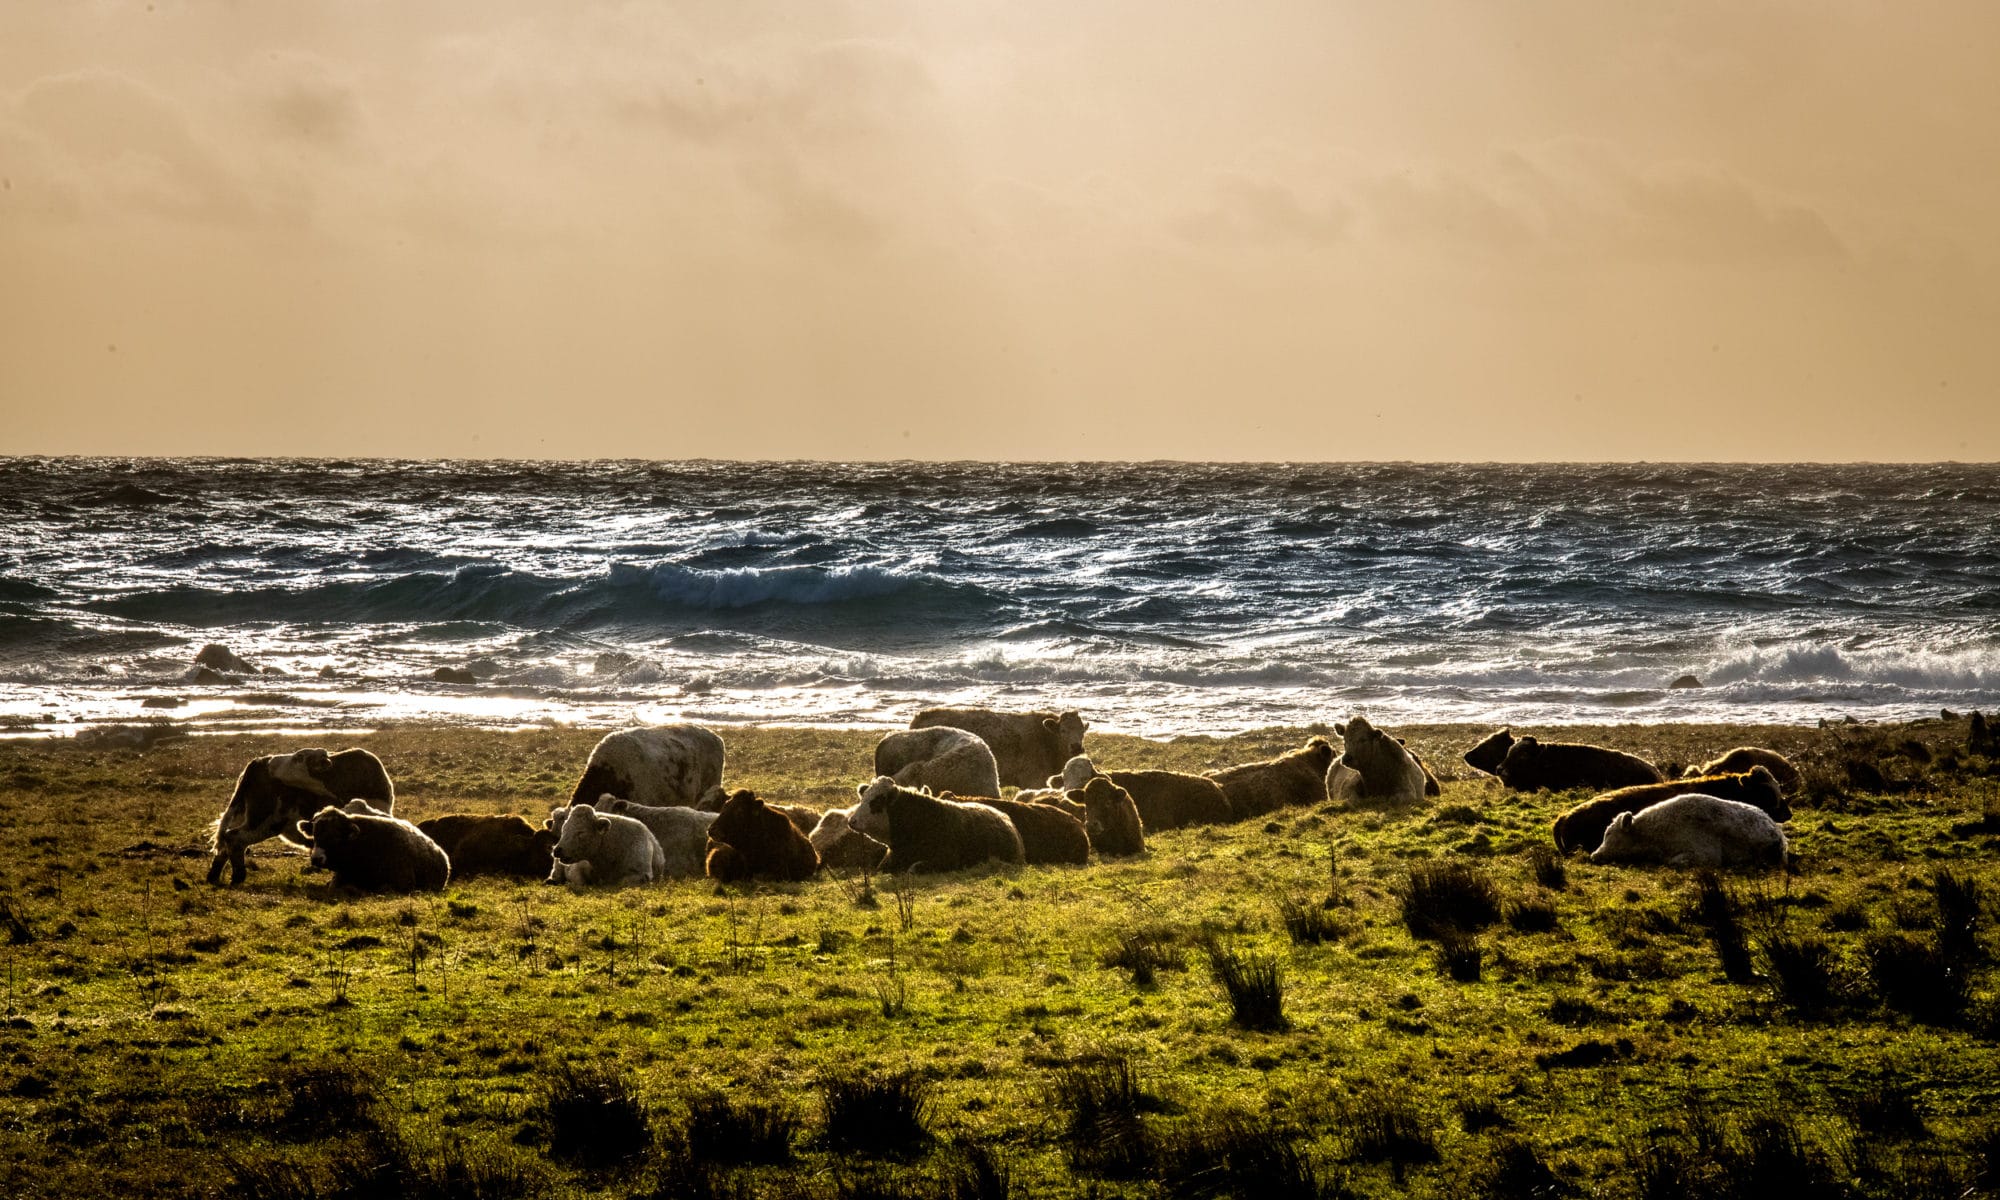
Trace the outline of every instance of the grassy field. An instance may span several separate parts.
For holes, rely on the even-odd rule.
[[[0,1194],[11,1196],[1291,1196],[1953,1196],[2000,1192],[2000,1014],[1987,927],[1999,889],[2000,765],[1966,753],[1963,721],[1895,727],[1622,726],[1564,732],[1680,765],[1746,742],[1790,753],[1809,779],[1790,826],[1799,874],[1719,878],[1552,859],[1547,826],[1577,795],[1512,795],[1457,762],[1484,729],[1399,729],[1447,778],[1442,798],[1412,812],[1317,806],[1261,822],[1160,833],[1138,861],[730,890],[697,880],[597,895],[481,878],[415,899],[342,896],[277,841],[254,847],[244,888],[205,886],[207,830],[249,757],[332,739],[203,738],[136,751],[0,742],[0,926],[5,932],[6,1021],[0,1025]],[[599,731],[481,732],[410,727],[353,738],[390,766],[403,816],[516,811],[538,818],[565,797]],[[843,802],[863,778],[874,733],[809,729],[727,729],[731,785],[823,807]],[[1206,769],[1297,746],[1307,730],[1161,742],[1092,735],[1101,766]]]

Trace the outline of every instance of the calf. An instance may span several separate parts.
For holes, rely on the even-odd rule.
[[[599,813],[592,804],[578,804],[554,811],[548,826],[558,834],[548,882],[613,887],[649,883],[663,876],[666,866],[663,851],[651,831],[642,823],[627,816]]]
[[[1373,727],[1364,717],[1356,716],[1348,724],[1335,726],[1344,739],[1344,750],[1329,770],[1326,783],[1330,799],[1394,805],[1416,804],[1441,792],[1438,783],[1418,757],[1398,739]]]
[[[393,813],[394,789],[380,760],[366,750],[353,748],[332,754],[318,747],[254,759],[241,772],[229,803],[212,828],[213,857],[206,879],[211,884],[219,884],[225,863],[230,867],[230,885],[241,885],[246,875],[245,850],[249,846],[275,836],[300,844],[299,824],[329,803],[337,804],[353,799],[364,799],[383,811]]]
[[[645,806],[607,795],[600,800],[599,811],[633,818],[645,825],[655,835],[664,856],[664,876],[671,878],[698,878],[704,874],[709,832],[718,819],[718,814],[680,806]]]

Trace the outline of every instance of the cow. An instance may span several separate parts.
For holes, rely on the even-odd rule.
[[[295,823],[296,834],[311,848],[311,868],[332,870],[335,884],[367,892],[406,893],[416,891],[443,891],[452,875],[449,857],[437,843],[409,822],[370,809],[366,801],[354,800],[345,808],[327,805],[309,819]]]
[[[1781,822],[1788,820],[1792,812],[1774,775],[1761,764],[1747,771],[1680,779],[1613,790],[1569,809],[1555,820],[1552,833],[1559,852],[1568,853],[1577,850],[1592,851],[1601,843],[1604,830],[1620,813],[1636,812],[1678,795],[1697,793],[1754,805]]]
[[[1787,866],[1790,855],[1785,834],[1768,813],[1752,805],[1700,794],[1685,794],[1660,802],[1636,813],[1621,813],[1606,827],[1602,842],[1591,856],[1592,863],[1657,863],[1676,868],[1773,867]]]
[[[450,861],[453,878],[461,879],[485,873],[540,879],[549,875],[556,837],[550,830],[537,828],[519,815],[451,814],[419,822],[416,827],[443,849]]]
[[[869,873],[878,870],[889,849],[886,844],[852,827],[853,807],[825,812],[809,836],[822,865],[830,869],[861,870]]]
[[[709,832],[718,814],[681,806],[646,806],[608,795],[601,798],[597,808],[601,812],[630,817],[641,822],[653,833],[661,848],[664,858],[663,875],[669,878],[697,878],[704,875]]]
[[[1120,857],[1141,854],[1145,852],[1143,820],[1132,796],[1109,776],[1099,775],[1087,781],[1082,788],[1069,792],[1069,799],[1082,805],[1086,811],[1085,826],[1092,848],[1102,857]]]
[[[1314,736],[1302,747],[1269,760],[1230,767],[1205,773],[1218,783],[1227,797],[1232,815],[1237,820],[1266,815],[1282,807],[1323,802],[1328,799],[1326,776],[1337,754],[1325,737]]]
[[[1152,769],[1101,771],[1088,756],[1076,756],[1065,763],[1062,774],[1048,778],[1048,790],[1062,792],[1082,790],[1092,778],[1102,774],[1128,793],[1147,831],[1155,832],[1202,824],[1228,823],[1232,818],[1228,798],[1214,778],[1172,771]]]
[[[1747,772],[1758,766],[1766,768],[1785,792],[1796,793],[1803,782],[1800,772],[1786,757],[1776,751],[1758,747],[1738,746],[1707,763],[1688,767],[1684,773],[1684,778]]]
[[[1021,839],[1025,863],[1032,865],[1053,863],[1084,864],[1088,862],[1092,844],[1083,822],[1059,808],[1047,804],[986,798],[978,803],[999,810],[1013,823]],[[948,795],[943,799],[958,799]]]
[[[1427,797],[1440,794],[1440,786],[1421,760],[1396,737],[1374,728],[1364,717],[1356,716],[1335,730],[1344,738],[1344,750],[1329,769],[1326,779],[1327,793],[1332,800],[1394,805],[1416,805]]]
[[[241,772],[227,807],[211,828],[213,856],[206,882],[219,885],[225,863],[230,867],[230,885],[240,885],[246,877],[245,849],[249,846],[275,836],[301,845],[298,824],[329,803],[336,805],[352,799],[364,799],[384,811],[393,813],[394,789],[380,759],[364,749],[352,748],[334,754],[320,748],[308,748],[284,755],[271,755],[252,760]]]
[[[811,878],[820,865],[816,848],[787,816],[767,805],[750,790],[737,790],[709,828],[705,866],[707,876],[720,882],[737,882],[759,877],[787,881],[801,881]]]
[[[593,804],[606,794],[650,806],[695,806],[709,788],[719,786],[723,772],[725,751],[721,737],[693,723],[625,729],[606,735],[593,749],[584,772],[572,793],[571,804]]]
[[[654,834],[642,823],[627,816],[600,813],[592,804],[574,804],[553,812],[548,826],[558,834],[548,883],[613,887],[649,883],[663,876],[666,868],[665,856]]]
[[[887,842],[891,850],[880,867],[886,873],[923,870],[944,871],[971,867],[990,860],[1023,864],[1026,853],[1015,825],[1000,811],[982,803],[945,799],[897,785],[892,778],[880,776],[858,789],[861,798],[852,821],[853,827]]]
[[[901,786],[971,796],[999,796],[1001,784],[994,754],[979,735],[953,727],[932,726],[924,728],[893,732],[880,739],[874,754],[875,775],[891,777]]]
[[[1656,766],[1631,754],[1590,744],[1541,742],[1531,735],[1514,740],[1497,770],[1505,786],[1515,791],[1559,791],[1585,787],[1603,790],[1663,782],[1663,776]]]
[[[1000,784],[1022,788],[1038,788],[1049,775],[1060,772],[1068,759],[1084,753],[1082,742],[1088,724],[1077,711],[1008,713],[984,708],[938,707],[921,710],[911,721],[911,729],[945,726],[966,730],[981,738],[996,756]],[[998,796],[997,787],[992,792],[962,793]],[[878,774],[894,774],[878,767]]]

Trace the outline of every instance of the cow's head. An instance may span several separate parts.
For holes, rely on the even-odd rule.
[[[297,822],[297,832],[311,851],[310,864],[311,869],[326,869],[356,837],[358,833],[353,817],[342,808],[327,805],[311,818]]]
[[[1076,710],[1062,712],[1059,717],[1043,718],[1042,726],[1055,737],[1065,760],[1084,754],[1082,741],[1088,725]]]

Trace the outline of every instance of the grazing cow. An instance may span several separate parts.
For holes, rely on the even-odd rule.
[[[1761,764],[1747,771],[1688,778],[1619,789],[1599,795],[1565,812],[1554,821],[1553,836],[1559,852],[1594,851],[1602,840],[1605,828],[1621,813],[1636,812],[1679,795],[1697,793],[1754,805],[1768,813],[1775,821],[1787,821],[1792,812],[1774,775]]]
[[[1438,783],[1418,757],[1398,739],[1373,727],[1365,718],[1357,716],[1344,725],[1335,726],[1344,739],[1343,753],[1335,760],[1326,777],[1326,790],[1332,800],[1394,805],[1416,804],[1441,792]]]
[[[383,764],[371,753],[358,747],[331,754],[321,748],[308,748],[285,755],[272,755],[252,760],[241,773],[229,803],[212,828],[213,859],[206,878],[211,885],[219,883],[225,862],[230,866],[230,885],[241,885],[246,875],[245,849],[274,835],[299,844],[298,824],[330,802],[337,804],[356,798],[368,800],[386,812],[393,812],[394,790]]]
[[[482,874],[496,874],[538,879],[545,878],[550,872],[556,835],[546,829],[539,829],[518,815],[451,814],[419,822],[417,828],[444,850],[450,861],[452,877],[462,879]]]
[[[354,800],[345,808],[328,805],[295,826],[298,835],[311,847],[311,868],[332,870],[335,884],[367,892],[443,891],[452,875],[451,863],[445,851],[412,823],[368,809],[366,801]]]
[[[724,746],[720,737],[708,729],[690,723],[627,729],[606,735],[593,750],[583,774],[572,793],[571,804],[593,803],[606,794],[649,806],[694,806],[708,789],[720,785],[724,763]]]
[[[641,822],[653,833],[661,848],[664,858],[663,876],[669,878],[697,878],[704,875],[709,832],[718,814],[681,806],[645,806],[607,795],[598,804],[599,811],[630,817]]]
[[[997,759],[1000,784],[1024,788],[1038,788],[1047,777],[1061,770],[1068,759],[1084,753],[1082,743],[1087,724],[1077,711],[1012,713],[976,708],[931,708],[920,711],[911,721],[911,729],[945,726],[966,730],[983,739]],[[973,792],[965,794],[998,795],[998,787],[991,792]],[[878,767],[878,774],[894,774]]]
[[[1785,792],[1794,794],[1802,785],[1802,776],[1795,766],[1782,754],[1764,747],[1735,747],[1708,763],[1688,767],[1683,774],[1685,778],[1748,772],[1758,765],[1766,768]]]
[[[758,877],[797,882],[808,879],[819,869],[819,857],[812,843],[785,814],[767,805],[750,790],[736,790],[709,829],[705,867],[707,876],[720,882],[738,882]]]
[[[877,871],[889,851],[886,844],[853,828],[850,821],[854,811],[852,807],[827,811],[809,836],[822,865],[830,869]]]
[[[655,836],[642,822],[626,816],[600,813],[592,804],[575,804],[552,812],[549,825],[558,834],[548,883],[611,887],[649,883],[665,875],[665,856]]]
[[[1240,820],[1268,814],[1283,807],[1328,801],[1326,776],[1337,754],[1325,737],[1314,736],[1302,747],[1269,760],[1235,766],[1205,773],[1219,784],[1226,796],[1233,818]]]
[[[1656,766],[1630,754],[1589,744],[1569,743],[1542,743],[1532,736],[1525,736],[1514,741],[1497,772],[1508,788],[1519,791],[1558,791],[1587,787],[1602,790],[1662,782],[1664,778]]]
[[[1020,833],[1004,813],[983,803],[945,799],[897,785],[892,778],[880,777],[858,789],[862,798],[851,821],[854,827],[887,842],[891,851],[880,867],[884,872],[953,870],[974,866],[991,859],[1018,864],[1026,859]]]
[[[973,796],[999,796],[1001,785],[993,752],[978,735],[955,727],[935,726],[889,733],[878,743],[874,759],[875,775],[892,777],[901,786]]]
[[[1768,813],[1752,805],[1700,794],[1684,794],[1661,802],[1635,813],[1619,813],[1605,830],[1602,842],[1590,859],[1595,863],[1657,863],[1676,868],[1774,867],[1788,865],[1788,846],[1785,834]]]
[[[1066,863],[1083,865],[1089,861],[1091,842],[1083,822],[1059,808],[1048,804],[987,798],[978,802],[1001,811],[1014,825],[1020,836],[1026,864]]]
[[[1081,789],[1070,793],[1070,798],[1082,804],[1086,811],[1085,827],[1092,847],[1102,857],[1123,857],[1145,853],[1143,820],[1132,796],[1111,777],[1100,775],[1089,780]]]

